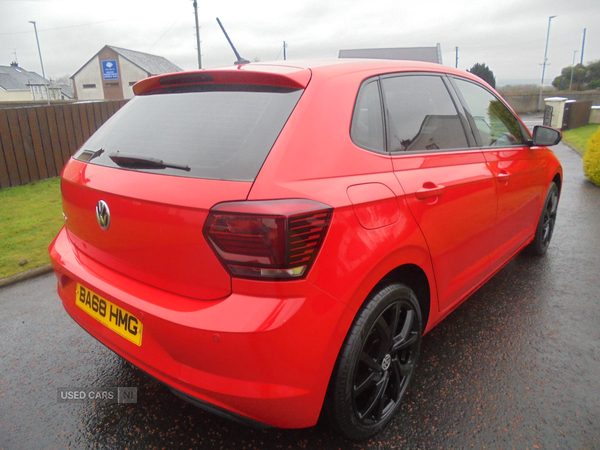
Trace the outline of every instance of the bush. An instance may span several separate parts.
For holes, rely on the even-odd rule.
[[[600,186],[600,129],[590,138],[587,150],[583,158],[583,162],[584,172],[587,178],[593,183]]]

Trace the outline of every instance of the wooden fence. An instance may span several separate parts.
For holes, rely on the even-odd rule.
[[[63,167],[70,157],[106,120],[126,103],[127,100],[78,103],[24,108],[0,109],[0,188],[17,186],[60,175]]]

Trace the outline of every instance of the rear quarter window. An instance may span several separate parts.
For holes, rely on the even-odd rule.
[[[367,83],[362,86],[358,96],[353,115],[351,130],[351,137],[354,143],[360,147],[378,152],[385,152],[382,109],[378,81],[374,80]]]
[[[196,89],[192,92],[169,92],[138,96],[131,100],[96,132],[82,147],[74,158],[96,164],[124,169],[188,177],[237,181],[254,181],[269,152],[298,101],[303,90],[249,86],[211,85]],[[124,167],[111,159],[117,152],[165,162],[166,167],[158,168],[141,165]]]

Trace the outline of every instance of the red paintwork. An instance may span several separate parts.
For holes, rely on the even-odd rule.
[[[252,183],[194,179],[182,177],[161,176],[165,183],[157,183],[154,175],[140,172],[116,170],[71,159],[62,174],[63,211],[68,218],[77,218],[66,222],[69,238],[74,246],[95,260],[119,272],[156,287],[188,297],[210,300],[224,297],[231,293],[230,277],[220,264],[202,235],[202,227],[211,207],[224,199],[245,199]],[[109,203],[112,217],[110,232],[105,232],[98,227],[95,214],[95,206],[101,198]]]
[[[282,66],[272,66],[262,67],[258,65],[253,66],[252,71],[246,70],[246,65],[237,66],[237,70],[225,69],[215,69],[208,71],[179,72],[170,76],[160,75],[144,79],[134,85],[133,89],[135,94],[139,95],[165,87],[173,85],[181,86],[196,84],[193,79],[200,79],[200,84],[253,84],[304,89],[310,80],[311,72],[307,69],[298,70],[298,68]]]
[[[428,280],[430,297],[419,299],[430,306],[425,331],[430,330],[531,241],[549,183],[563,172],[552,152],[544,148],[479,149],[389,156],[364,150],[353,144],[349,131],[356,95],[362,80],[378,74],[405,71],[454,73],[478,82],[478,77],[438,65],[415,62],[345,60],[292,65],[253,64],[190,74],[208,74],[218,82],[253,83],[306,88],[254,183],[205,180],[149,174],[103,167],[71,160],[64,169],[62,185],[67,223],[50,247],[51,260],[60,281],[58,291],[69,314],[85,329],[116,352],[164,382],[188,394],[244,416],[278,427],[296,428],[314,425],[319,415],[333,366],[354,316],[374,286],[394,269],[404,266],[417,267]],[[211,207],[220,202],[296,198],[318,201],[334,208],[332,222],[312,268],[304,279],[280,282],[231,279],[205,241],[201,230]],[[97,322],[74,305],[76,281],[140,318],[144,326],[142,347],[138,347]],[[112,226],[106,233],[97,226],[94,207],[101,198],[111,205]],[[138,82],[134,90],[139,94],[161,88],[160,76]]]

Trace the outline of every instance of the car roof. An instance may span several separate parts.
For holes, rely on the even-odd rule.
[[[334,76],[348,73],[366,71],[397,72],[429,72],[446,73],[481,80],[467,72],[437,63],[409,60],[370,59],[364,58],[341,58],[337,59],[314,59],[250,63],[242,65],[221,67],[209,70],[238,70],[258,72],[281,73],[290,73],[307,69],[316,74]]]
[[[213,83],[260,84],[300,89],[305,88],[313,77],[324,79],[350,73],[369,72],[368,76],[379,74],[402,72],[423,72],[446,73],[470,78],[480,82],[482,81],[469,73],[439,64],[419,61],[372,59],[359,59],[344,58],[340,59],[323,59],[263,62],[250,63],[237,65],[169,74],[163,74],[148,78],[136,83],[133,89],[136,95],[145,94],[167,86],[203,83],[209,82]]]

